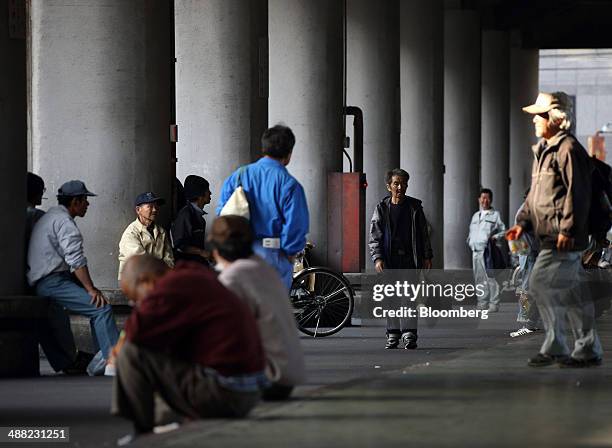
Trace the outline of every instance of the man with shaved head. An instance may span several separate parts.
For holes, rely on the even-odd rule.
[[[117,374],[114,385],[112,413],[133,420],[136,435],[152,431],[155,423],[155,396],[156,392],[176,413],[191,419],[245,416],[260,399],[260,390],[268,385],[264,372],[264,357],[256,322],[248,306],[217,281],[213,272],[197,263],[179,263],[173,271],[162,261],[150,255],[138,255],[126,261],[120,287],[135,306],[125,325],[125,341],[117,356],[116,363]]]

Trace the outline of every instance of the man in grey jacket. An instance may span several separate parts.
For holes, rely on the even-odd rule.
[[[520,238],[523,232],[533,228],[540,243],[541,249],[532,271],[530,281],[531,291],[540,313],[546,333],[545,339],[539,353],[528,361],[528,366],[539,367],[558,363],[563,367],[584,367],[601,364],[603,351],[594,324],[594,308],[583,278],[584,274],[581,264],[581,253],[586,247],[588,239],[588,218],[591,195],[591,165],[586,151],[569,131],[572,118],[572,104],[564,92],[539,93],[535,104],[522,108],[526,112],[532,114],[536,136],[542,139],[533,148],[534,157],[531,189],[521,212],[517,217],[517,224],[508,231],[507,238],[511,240]],[[566,341],[566,318],[576,339],[571,354]]]
[[[77,216],[84,217],[89,204],[87,197],[96,195],[87,189],[82,181],[74,180],[63,184],[58,191],[58,206],[50,208],[40,219],[32,231],[28,253],[28,264],[30,268],[27,274],[29,284],[36,289],[36,293],[40,296],[48,297],[52,303],[63,307],[73,312],[89,317],[94,334],[94,340],[99,345],[103,358],[107,360],[111,349],[118,339],[118,332],[110,304],[100,290],[95,287],[89,273],[87,262],[83,249],[83,238],[75,222]]]

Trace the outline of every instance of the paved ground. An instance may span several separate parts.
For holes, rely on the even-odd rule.
[[[384,329],[379,327],[349,328],[328,339],[303,339],[309,370],[309,383],[298,389],[293,400],[284,404],[261,404],[246,421],[213,420],[190,423],[171,433],[145,438],[135,446],[187,447],[192,446],[254,447],[367,446],[612,446],[612,367],[605,366],[584,370],[564,370],[552,367],[536,370],[525,367],[525,360],[537,352],[542,333],[516,340],[508,338],[506,329],[514,327],[514,304],[504,304],[502,311],[486,321],[444,320],[421,322],[419,350],[413,351],[384,351]],[[36,379],[0,381],[0,426],[23,425],[58,425],[71,427],[71,446],[113,446],[116,439],[130,430],[127,422],[107,415],[112,380],[105,378],[71,378],[59,376],[47,376]],[[604,347],[612,348],[612,318],[606,317],[599,323]]]

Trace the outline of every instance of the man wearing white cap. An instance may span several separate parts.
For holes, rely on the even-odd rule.
[[[539,240],[541,249],[530,276],[530,288],[542,319],[546,333],[540,352],[527,363],[534,368],[558,363],[562,367],[586,367],[601,364],[603,351],[594,325],[594,308],[583,280],[584,272],[581,265],[581,251],[586,248],[588,240],[588,219],[591,197],[591,165],[587,152],[569,131],[572,121],[572,106],[569,97],[563,92],[539,93],[536,103],[522,109],[532,115],[536,136],[541,139],[533,148],[534,157],[531,188],[521,211],[517,216],[517,224],[507,232],[507,240],[519,239],[523,232],[532,229]],[[566,317],[576,340],[571,354],[566,341]]]
[[[36,292],[39,296],[48,297],[50,301],[75,313],[89,317],[94,335],[94,342],[98,344],[103,358],[107,360],[111,349],[118,339],[118,332],[111,307],[103,293],[95,287],[90,275],[87,262],[83,249],[83,238],[75,222],[76,217],[85,217],[89,203],[87,198],[96,195],[88,190],[82,181],[73,180],[63,184],[57,193],[58,206],[50,208],[34,227],[31,237],[28,253],[28,264],[30,268],[27,274],[29,284],[36,288]]]

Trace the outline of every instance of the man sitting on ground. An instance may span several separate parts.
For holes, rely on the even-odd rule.
[[[42,196],[46,190],[44,182],[42,178],[34,173],[28,172],[27,175],[27,191],[26,214],[26,248],[29,241],[33,227],[44,214],[43,210],[37,208],[42,202]]]
[[[117,356],[116,363],[117,374],[114,385],[112,413],[133,420],[136,435],[152,431],[156,413],[154,397],[156,393],[176,412],[190,419],[228,417],[244,417],[260,399],[260,389],[268,384],[263,371],[265,366],[262,347],[255,320],[247,306],[216,279],[214,272],[197,263],[182,262],[172,271],[160,260],[148,255],[134,256],[127,261],[121,282],[121,289],[136,306],[125,324],[125,341]]]
[[[196,175],[189,175],[185,180],[184,194],[188,202],[179,211],[172,225],[172,238],[175,251],[175,258],[178,260],[193,261],[199,262],[208,266],[209,253],[205,250],[206,232],[206,224],[204,206],[211,202],[211,192],[209,186],[209,182],[205,179]]]
[[[28,267],[27,277],[30,285],[35,287],[37,295],[49,298],[52,305],[65,308],[75,313],[89,317],[94,334],[94,341],[98,344],[103,358],[108,360],[109,352],[118,339],[118,332],[111,308],[105,296],[94,285],[89,272],[86,258],[83,251],[83,238],[75,222],[76,217],[85,217],[89,203],[86,197],[95,195],[87,189],[83,181],[73,180],[63,184],[57,193],[58,206],[50,208],[39,220],[33,229],[28,250]],[[63,336],[57,335],[58,340],[65,336],[71,340],[70,327],[66,328],[66,315],[59,312],[56,316],[60,321],[51,323],[51,328],[64,329]],[[55,357],[62,358],[62,353],[54,353],[45,347],[46,353],[50,361]],[[63,362],[68,366],[75,361],[71,359]],[[68,341],[64,346],[69,346],[72,341]],[[97,371],[91,373],[103,373]]]
[[[120,281],[124,265],[128,258],[135,255],[149,254],[163,261],[170,267],[174,267],[174,259],[171,244],[168,236],[165,230],[160,226],[155,223],[160,208],[166,201],[159,197],[152,192],[146,192],[137,196],[135,203],[135,210],[137,217],[125,230],[122,235],[119,245],[119,272],[118,277]]]
[[[219,280],[245,302],[252,310],[256,318],[266,357],[266,373],[272,387],[265,389],[262,397],[267,400],[287,399],[295,386],[303,382],[305,378],[303,353],[297,333],[286,290],[277,271],[253,252],[253,234],[248,220],[238,216],[227,215],[218,218],[214,221],[209,238],[213,248],[213,257],[222,269]]]

